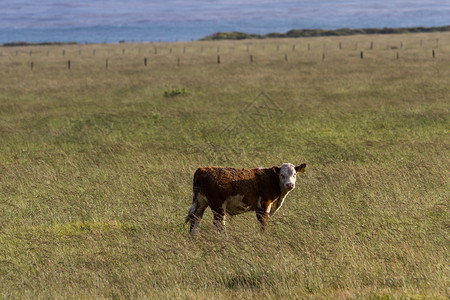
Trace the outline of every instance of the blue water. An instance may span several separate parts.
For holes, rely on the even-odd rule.
[[[333,29],[344,28],[435,26],[450,25],[450,0],[324,0],[309,1],[301,0],[283,0],[279,1],[257,0],[117,0],[100,1],[96,0],[39,0],[0,0],[0,43],[16,41],[39,42],[63,42],[96,43],[125,41],[129,42],[170,41],[186,41],[195,40],[218,31],[240,31],[251,33],[285,32],[295,28],[313,28]]]

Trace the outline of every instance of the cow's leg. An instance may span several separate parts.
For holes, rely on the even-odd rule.
[[[219,231],[224,232],[226,235],[225,218],[225,208],[222,206],[218,207],[211,207],[213,213],[214,219],[213,224],[217,227]]]
[[[195,235],[196,232],[204,212],[208,205],[207,198],[201,195],[197,195],[197,196],[194,201],[193,204],[189,210],[188,217],[188,219],[190,223],[190,232],[191,236]]]
[[[268,217],[268,213],[263,209],[257,208],[256,210],[256,214],[257,218],[260,223],[261,227],[261,231],[264,232],[267,224]]]
[[[259,205],[256,209],[256,214],[257,218],[260,223],[261,227],[261,231],[264,232],[266,227],[269,214],[272,204],[271,202],[268,202],[263,205],[260,201],[259,203]]]

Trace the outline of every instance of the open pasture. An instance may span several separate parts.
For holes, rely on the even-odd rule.
[[[306,298],[449,299],[449,259],[450,33],[208,42],[0,47],[0,298],[147,298],[154,299]],[[218,235],[213,227],[210,209],[206,211],[197,236],[190,239],[187,226],[183,223],[192,200],[192,176],[198,166],[270,167],[284,162],[307,163],[306,173],[298,176],[296,189],[289,194],[281,210],[269,220],[265,235],[261,235],[254,212],[227,219],[228,236]]]

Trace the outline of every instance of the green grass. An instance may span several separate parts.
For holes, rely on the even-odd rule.
[[[180,95],[187,95],[189,93],[186,87],[185,87],[181,89],[179,88],[174,88],[167,90],[164,91],[164,96],[168,97],[172,97]]]
[[[282,298],[447,299],[449,295],[449,140],[450,35],[446,33],[385,36],[360,36],[298,39],[147,44],[43,46],[1,49],[0,121],[0,298],[215,298]],[[184,220],[191,202],[192,176],[198,166],[270,167],[285,162],[307,162],[307,172],[298,178],[297,188],[290,194],[282,209],[269,221],[266,233],[261,235],[253,212],[227,219],[228,237],[216,234],[208,209],[197,237],[189,238]],[[181,91],[182,96],[166,97],[173,91]],[[431,58],[431,49],[436,50],[436,59]],[[72,69],[66,70],[70,58]]]

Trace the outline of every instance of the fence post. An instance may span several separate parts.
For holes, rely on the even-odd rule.
[[[436,48],[440,47],[439,46],[439,38],[437,38],[436,41]]]
[[[373,40],[370,45],[370,49],[373,50]]]
[[[67,63],[68,70],[72,69],[71,68],[71,62],[69,59]]]
[[[97,55],[96,54],[96,50],[94,48],[93,50],[93,56]]]
[[[34,62],[31,62],[30,68],[31,66],[31,71],[33,71],[34,67]]]
[[[253,63],[253,57],[254,56],[250,55],[250,63]]]
[[[217,58],[217,64],[220,64],[220,55],[218,55]]]
[[[325,59],[325,53],[323,53],[322,58],[322,63]]]
[[[295,52],[295,47],[296,47],[295,43],[292,47],[292,52]]]
[[[363,60],[364,56],[363,51],[362,52],[361,50],[360,55],[361,60]]]
[[[180,66],[180,57],[178,57],[177,60],[177,66]]]
[[[342,49],[342,42],[339,42],[339,49]]]
[[[432,53],[432,57],[435,58],[435,50],[433,48]]]
[[[309,52],[310,49],[310,44],[309,42],[307,48]]]
[[[287,54],[284,55],[285,61],[289,61],[288,60]]]
[[[105,68],[108,69],[108,59],[106,59]]]
[[[186,53],[186,47],[183,47],[183,54]]]
[[[399,52],[396,52],[396,59],[399,60]]]
[[[144,61],[144,66],[147,66],[147,58],[145,56]]]
[[[423,42],[424,41],[420,40],[420,46],[422,49]]]
[[[404,48],[403,47],[403,42],[401,42],[400,45],[400,49]]]
[[[124,55],[126,50],[124,48],[122,51],[123,56]]]

